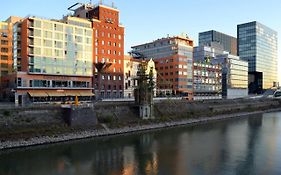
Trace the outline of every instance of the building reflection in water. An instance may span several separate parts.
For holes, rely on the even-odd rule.
[[[281,142],[280,138],[281,128],[281,113],[277,115],[264,117],[260,114],[252,117],[208,123],[197,126],[182,127],[138,134],[79,141],[65,144],[61,144],[38,147],[24,150],[14,151],[10,153],[0,153],[0,175],[79,175],[98,175],[102,174],[115,175],[142,175],[171,174],[176,175],[187,174],[185,175],[194,174],[198,175],[209,174],[257,174],[261,172],[264,174],[281,174]]]

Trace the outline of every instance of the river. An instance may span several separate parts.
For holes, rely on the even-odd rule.
[[[135,174],[144,175],[234,175],[281,175],[281,112],[274,112],[227,120],[206,123],[198,125],[173,128],[120,136],[97,138],[72,142],[41,146],[15,150],[8,150],[0,152],[0,175],[107,175],[131,175]]]

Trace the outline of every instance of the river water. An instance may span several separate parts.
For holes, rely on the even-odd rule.
[[[35,147],[24,149],[10,151],[0,152],[0,175],[104,175],[131,175],[135,174],[144,175],[246,175],[281,175],[281,112],[260,114],[241,118],[206,123],[195,126],[187,126],[128,135],[92,139],[52,145]]]

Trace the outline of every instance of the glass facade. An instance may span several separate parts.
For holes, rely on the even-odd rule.
[[[210,46],[212,42],[216,42],[222,45],[224,50],[229,52],[229,53],[233,55],[237,55],[237,39],[234,37],[227,35],[223,33],[212,30],[210,31],[208,31],[199,33],[199,45],[201,45]]]
[[[262,73],[262,80],[258,80],[257,78],[253,78],[254,82],[249,82],[249,87],[251,83],[255,84],[259,84],[256,81],[262,82],[262,89],[267,89],[272,87],[275,81],[277,83],[277,64],[278,66],[277,57],[277,42],[278,38],[277,36],[277,32],[260,23],[255,21],[253,22],[238,25],[237,29],[238,35],[238,53],[241,59],[248,61],[249,65],[248,69],[250,73],[254,75],[257,73]],[[250,88],[250,91],[254,92],[257,87],[253,87],[252,91]]]
[[[240,92],[245,91],[246,97],[248,90],[248,62],[240,59],[239,56],[232,55],[225,51],[215,45],[212,47],[202,45],[194,48],[194,77],[195,91],[196,95],[201,95],[206,96],[213,94],[220,94],[224,97],[228,97],[228,90],[231,89],[239,90]]]
[[[87,76],[91,76],[92,74],[93,59],[92,58],[92,35],[93,31],[89,24],[87,24],[91,22],[86,21],[84,25],[80,25],[84,22],[82,21],[74,23],[79,25],[70,24],[62,23],[54,21],[35,18],[28,18],[29,25],[28,34],[28,46],[29,44],[28,52],[29,68],[29,73],[49,74],[60,75]]]

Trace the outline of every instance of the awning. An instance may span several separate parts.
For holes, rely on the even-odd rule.
[[[65,95],[68,96],[81,96],[80,93],[81,92],[75,91],[69,91],[65,92]]]
[[[53,91],[55,92],[47,92],[48,96],[53,97],[62,97],[67,95],[63,92],[59,92]]]
[[[80,96],[96,96],[91,92],[79,92],[80,94]]]
[[[44,92],[28,92],[28,94],[32,97],[48,97],[48,94]]]

